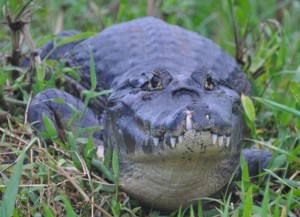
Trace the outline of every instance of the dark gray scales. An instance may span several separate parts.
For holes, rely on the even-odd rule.
[[[247,78],[233,58],[210,40],[177,26],[170,25],[156,18],[142,18],[107,28],[97,35],[79,43],[71,48],[67,45],[60,48],[60,54],[65,52],[63,60],[69,67],[80,67],[77,71],[81,78],[80,83],[66,88],[73,93],[75,88],[79,92],[90,87],[90,63],[89,48],[93,52],[97,77],[97,90],[112,89],[112,95],[100,97],[99,104],[93,104],[83,115],[79,128],[104,124],[104,131],[93,133],[96,139],[103,139],[104,147],[109,143],[118,148],[120,164],[120,188],[144,205],[164,210],[175,210],[181,205],[186,206],[195,198],[206,197],[218,194],[226,185],[239,164],[239,157],[246,128],[241,115],[240,94],[251,92]],[[43,113],[53,120],[57,127],[63,127],[72,114],[69,104],[81,111],[84,106],[82,101],[60,90],[49,89],[38,94],[33,100],[29,109],[29,120],[38,131],[45,131],[42,121]],[[244,152],[245,158],[248,162],[251,176],[257,174],[259,169],[266,167],[272,155],[269,152],[249,149]],[[53,98],[63,99],[67,104],[51,102]],[[44,49],[49,50],[52,46],[48,44]],[[57,59],[53,55],[49,58]]]

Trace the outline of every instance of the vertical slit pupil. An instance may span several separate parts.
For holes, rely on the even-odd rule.
[[[211,75],[207,75],[205,86],[205,89],[211,91],[209,90],[213,90],[214,87]]]
[[[210,76],[207,77],[207,82],[208,86],[212,85],[212,77]]]
[[[161,79],[157,76],[154,75],[151,80],[151,85],[153,88],[157,88],[159,85],[161,81]]]

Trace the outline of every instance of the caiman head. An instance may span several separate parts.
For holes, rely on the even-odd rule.
[[[110,143],[118,148],[120,165],[120,187],[130,195],[145,204],[159,209],[172,210],[177,208],[181,205],[185,206],[199,198],[214,195],[227,184],[238,163],[240,148],[241,149],[243,121],[240,112],[240,98],[238,93],[223,80],[205,68],[201,68],[189,73],[173,73],[166,68],[156,67],[145,71],[134,77],[126,79],[109,97],[106,124],[108,137],[106,143]]]

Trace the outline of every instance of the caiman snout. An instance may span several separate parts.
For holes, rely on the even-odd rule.
[[[142,121],[149,123],[150,130],[146,132],[150,134],[148,138],[153,141],[149,143],[156,147],[167,146],[172,149],[173,149],[185,143],[188,138],[195,146],[197,142],[201,146],[209,146],[228,147],[231,141],[232,123],[231,110],[229,108],[227,114],[223,107],[223,113],[220,113],[216,106],[212,108],[204,102],[190,102],[185,105],[179,105],[175,111],[170,111],[166,112],[166,110],[160,111],[155,116],[151,116],[151,121],[145,121],[145,119]]]
[[[236,146],[240,140],[240,129],[237,129],[239,124],[239,116],[233,112],[233,108],[236,101],[239,97],[234,91],[226,86],[219,84],[217,78],[215,81],[209,80],[210,76],[198,77],[189,77],[181,80],[175,76],[166,83],[162,74],[157,72],[148,83],[142,85],[141,89],[135,86],[133,90],[127,91],[131,84],[123,87],[122,94],[114,93],[109,99],[119,101],[110,107],[108,115],[112,118],[110,122],[116,123],[112,131],[117,143],[126,144],[124,151],[132,159],[139,161],[150,155],[152,160],[156,157],[161,158],[190,157],[199,155],[208,157],[214,155],[220,157],[220,155],[225,156],[236,151]],[[123,96],[117,98],[114,96]]]

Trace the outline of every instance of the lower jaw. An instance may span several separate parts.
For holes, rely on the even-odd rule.
[[[239,155],[238,153],[229,159],[218,161],[214,159],[193,159],[193,161],[187,160],[157,160],[152,162],[127,164],[125,169],[121,166],[119,185],[120,183],[120,188],[133,198],[141,202],[142,204],[155,209],[170,211],[178,209],[180,206],[185,207],[191,204],[196,203],[198,198],[212,196],[220,191],[228,183],[237,167],[239,162]]]

